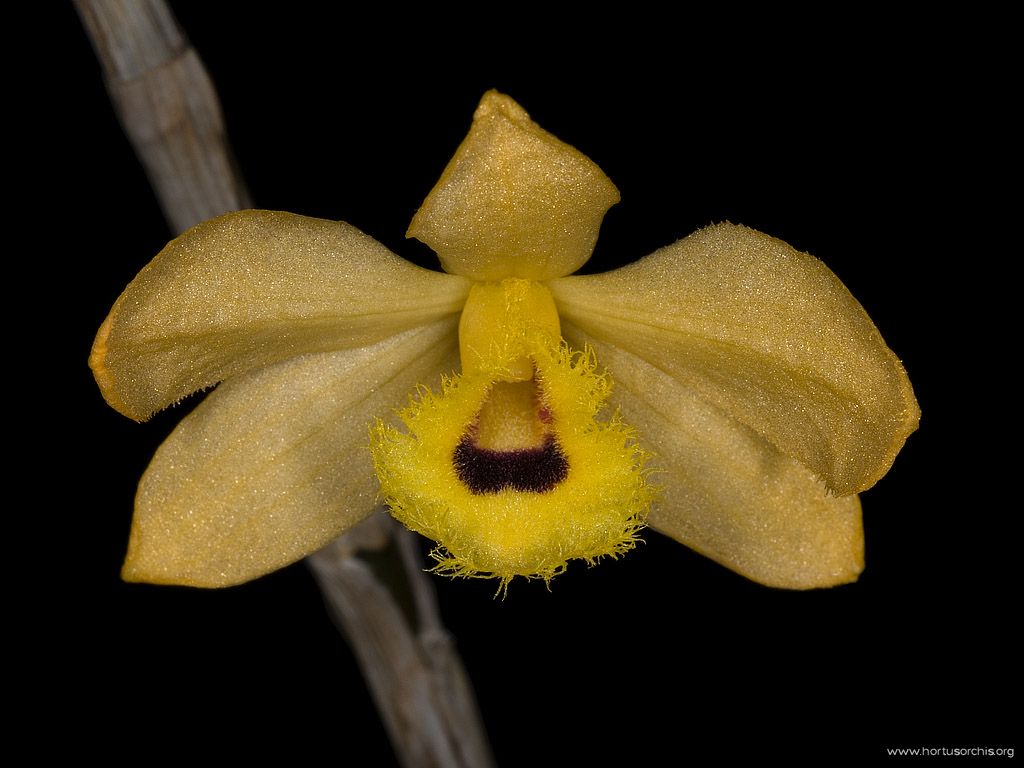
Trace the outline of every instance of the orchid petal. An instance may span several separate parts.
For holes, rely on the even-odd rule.
[[[624,420],[636,429],[644,446],[654,455],[649,464],[652,482],[661,487],[660,499],[652,506],[648,525],[749,578],[770,586],[797,589],[831,586],[855,580],[863,568],[863,536],[858,496],[835,497],[801,463],[784,455],[750,429],[733,420],[683,384],[639,358],[615,346],[603,344],[570,326],[565,329],[574,342],[591,344],[614,377],[617,402]]]
[[[369,451],[369,426],[376,417],[404,404],[416,385],[434,380],[457,363],[456,321],[453,317],[399,334],[374,345],[339,352],[308,355],[261,369],[223,383],[163,443],[140,483],[128,554],[123,573],[125,580],[210,587],[240,583],[280,568],[318,549],[376,509],[378,488]]]
[[[472,128],[410,224],[407,234],[433,247],[446,271],[482,281],[495,281],[510,277],[545,280],[575,272],[591,255],[605,212],[619,200],[618,190],[595,163],[538,126],[514,100],[493,90],[483,96],[475,113]]]
[[[124,414],[140,421],[191,393],[247,371],[304,354],[360,347],[461,310],[468,292],[469,281],[419,268],[397,257],[378,242],[347,224],[270,211],[243,211],[222,216],[192,228],[166,246],[123,292],[97,335],[89,362],[107,402]]]
[[[706,228],[631,265],[605,274],[558,279],[549,284],[563,319],[592,335],[595,341],[628,349],[803,463],[839,495],[868,489],[887,471],[908,435],[916,429],[920,413],[905,371],[862,308],[839,280],[819,261],[774,238],[740,226],[722,224]]]

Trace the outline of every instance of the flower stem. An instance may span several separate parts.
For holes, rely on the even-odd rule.
[[[441,623],[434,590],[416,552],[414,535],[404,529],[381,512],[308,559],[336,622],[346,634],[370,686],[393,745],[403,766],[448,768],[482,768],[493,764],[469,680],[450,636]],[[375,547],[366,543],[368,529],[377,536],[380,556],[400,559],[404,581],[378,578],[370,558],[357,555]],[[404,589],[411,592],[412,617],[405,613],[396,599]]]
[[[106,85],[121,122],[149,178],[172,229],[179,233],[202,221],[227,212],[251,207],[250,198],[230,152],[220,105],[213,83],[196,51],[191,47],[164,0],[73,0],[104,70]]]

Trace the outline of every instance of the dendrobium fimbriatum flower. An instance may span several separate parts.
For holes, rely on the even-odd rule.
[[[730,224],[713,225],[627,266],[601,275],[569,276],[589,259],[605,212],[618,200],[618,190],[591,160],[538,127],[509,97],[490,91],[479,104],[469,133],[413,220],[408,232],[437,251],[445,273],[415,267],[350,225],[277,212],[244,210],[200,224],[171,242],[129,285],[98,332],[90,362],[106,401],[138,421],[198,390],[219,385],[160,447],[140,483],[124,576],[128,580],[216,587],[247,581],[309,555],[386,503],[398,520],[435,541],[441,572],[497,577],[503,585],[516,576],[551,578],[574,559],[590,562],[628,550],[646,524],[762,584],[797,589],[853,581],[864,566],[859,493],[885,475],[920,413],[903,369],[857,301],[821,262],[765,234]]]

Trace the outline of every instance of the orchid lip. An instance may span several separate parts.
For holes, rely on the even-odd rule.
[[[499,283],[475,283],[460,319],[461,373],[444,379],[440,393],[422,389],[399,414],[404,430],[379,421],[371,435],[371,449],[384,500],[399,521],[439,543],[433,555],[442,574],[499,577],[504,588],[515,576],[549,579],[565,570],[570,559],[592,563],[604,557],[617,557],[633,547],[645,523],[653,492],[644,469],[647,457],[633,431],[605,407],[612,383],[591,350],[573,351],[560,336],[557,310],[545,285],[512,277]]]

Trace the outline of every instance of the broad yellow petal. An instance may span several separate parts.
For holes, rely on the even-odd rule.
[[[563,278],[548,284],[563,317],[600,341],[631,351],[802,462],[838,494],[849,494],[869,488],[887,471],[908,435],[916,429],[920,412],[904,369],[862,308],[843,285],[820,261],[764,234],[739,226],[723,224],[706,228],[627,267],[599,275]]]
[[[244,582],[270,572],[315,551],[375,509],[378,489],[369,450],[369,424],[403,404],[418,384],[438,381],[438,375],[457,364],[456,318],[449,318],[400,334],[374,345],[351,350],[300,357],[226,381],[184,420],[158,451],[139,486],[129,548],[123,574],[126,580],[214,587]]]
[[[244,372],[303,354],[359,347],[461,310],[470,284],[461,278],[421,269],[392,254],[386,247],[347,224],[270,211],[245,211],[228,214],[196,226],[170,243],[134,280],[117,301],[95,339],[90,364],[107,402],[124,414],[140,421],[195,391]]]
[[[660,487],[660,495],[649,513],[649,525],[745,576],[768,586],[801,589],[830,586],[855,580],[863,567],[863,536],[858,496],[837,497],[827,494],[825,486],[804,467],[698,396],[694,391],[639,358],[612,345],[602,344],[567,324],[566,335],[575,343],[591,343],[615,381],[614,401],[619,405],[623,419],[636,429],[643,446],[653,454],[649,464],[652,482]]]
[[[619,200],[618,191],[597,165],[578,151],[540,128],[515,101],[493,90],[485,94],[476,111],[470,131],[412,221],[407,233],[435,249],[446,271],[482,281],[495,281],[510,277],[544,280],[574,272],[590,257],[606,210]]]

